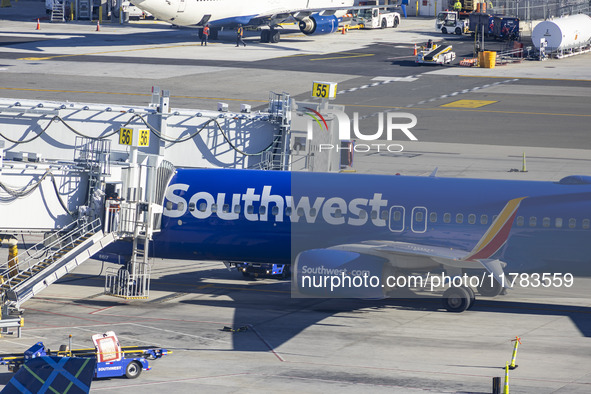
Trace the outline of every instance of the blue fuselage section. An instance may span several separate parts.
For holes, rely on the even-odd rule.
[[[155,235],[152,253],[157,257],[181,259],[241,261],[287,264],[303,250],[376,240],[397,241],[471,251],[491,226],[497,216],[511,199],[523,198],[516,213],[507,238],[494,257],[507,262],[512,270],[532,271],[551,267],[586,274],[591,271],[591,177],[569,177],[559,182],[517,181],[423,177],[213,169],[178,169],[167,190],[161,231]]]

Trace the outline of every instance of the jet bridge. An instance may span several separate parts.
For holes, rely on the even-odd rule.
[[[217,110],[170,109],[170,92],[154,88],[150,105],[146,107],[7,99],[0,99],[0,242],[5,241],[12,246],[8,261],[0,264],[0,292],[3,316],[20,309],[25,302],[115,241],[128,241],[132,246],[131,259],[121,268],[107,270],[104,293],[123,298],[147,298],[149,294],[150,270],[148,247],[154,233],[159,231],[166,187],[178,166],[198,167],[261,168],[271,170],[289,170],[289,147],[291,123],[291,100],[288,94],[271,93],[268,108],[255,112],[247,105],[242,105],[240,112],[230,112],[227,104],[219,103]],[[16,250],[18,236],[37,237],[37,243],[20,255]]]

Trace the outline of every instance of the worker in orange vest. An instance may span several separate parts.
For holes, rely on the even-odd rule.
[[[240,45],[241,44],[245,46],[246,46],[245,42],[243,40],[243,36],[244,30],[242,26],[242,24],[239,24],[237,29],[236,32],[237,34],[236,47],[239,47]]]
[[[208,38],[210,33],[210,29],[208,24],[206,24],[203,29],[201,39],[201,46],[205,45],[206,46],[207,46]]]

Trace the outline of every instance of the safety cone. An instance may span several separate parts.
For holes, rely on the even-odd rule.
[[[100,24],[98,20],[97,22],[96,31],[100,31]]]
[[[414,49],[413,56],[417,56],[417,46],[418,45],[414,44]]]
[[[345,26],[342,26],[342,35],[346,34],[346,30]]]
[[[37,23],[36,30],[40,30],[41,29],[40,26],[40,22],[38,18]]]
[[[522,172],[528,172],[526,166],[526,157],[525,152],[523,152],[522,165],[521,173]]]

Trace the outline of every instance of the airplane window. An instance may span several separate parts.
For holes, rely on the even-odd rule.
[[[211,207],[211,211],[212,213],[216,213],[217,211],[217,204],[212,204]]]
[[[430,215],[430,222],[433,222],[431,223],[437,222],[437,213],[435,212],[431,212]]]
[[[372,220],[375,219],[377,219],[377,211],[373,210],[371,212],[371,216]]]
[[[313,209],[310,209],[310,216],[312,217],[316,216],[317,212],[315,208],[311,208]]]
[[[400,211],[395,211],[393,216],[393,220],[396,221],[400,221],[402,216]]]
[[[230,209],[229,204],[224,204],[222,208],[222,212],[227,213],[228,213]]]
[[[272,215],[276,216],[279,215],[279,208],[276,206],[275,205],[272,209]]]
[[[285,212],[285,213],[287,216],[291,216],[292,214],[292,208],[290,207],[286,207]]]
[[[443,219],[444,223],[450,223],[451,219],[451,214],[449,213],[445,213]]]
[[[575,218],[571,218],[570,220],[569,218],[569,228],[575,228],[576,226],[576,220]]]
[[[472,214],[471,213],[468,217],[468,220],[469,224],[475,224],[476,220],[476,215]]]
[[[203,202],[199,205],[199,209],[201,212],[205,212],[207,208],[207,203]]]
[[[189,205],[189,209],[190,211],[194,211],[195,209],[195,204],[194,202],[190,202]],[[182,204],[183,206],[183,203],[179,203],[179,208]]]
[[[234,207],[234,213],[239,214],[241,213],[241,206],[238,204],[237,203]]]
[[[498,215],[493,215],[492,219],[493,223],[497,218]]]
[[[555,221],[555,227],[557,228],[561,228],[563,225],[563,219],[561,218],[556,218]]]
[[[488,216],[486,215],[481,215],[480,219],[480,223],[484,225],[486,225],[488,222]]]
[[[253,214],[254,212],[254,207],[253,205],[249,205],[247,208],[247,213],[249,214]]]
[[[173,205],[171,201],[167,201],[166,205],[166,209],[170,211],[171,209],[172,211],[172,207]]]
[[[522,216],[518,216],[516,219],[516,225],[521,227],[522,226],[524,225],[524,217]]]
[[[537,218],[533,216],[529,218],[529,226],[531,227],[535,227],[537,224]]]
[[[551,221],[549,217],[544,217],[542,222],[542,226],[548,228],[546,227],[550,227]]]
[[[367,212],[363,210],[359,213],[359,218],[362,219],[366,219],[367,217]]]
[[[423,212],[417,211],[415,215],[415,221],[418,222],[423,222],[424,217]]]
[[[456,223],[463,223],[464,217],[463,219],[463,214],[459,213],[456,216]]]
[[[304,216],[304,209],[302,208],[298,208],[297,211],[297,215],[301,217],[302,216]]]
[[[387,220],[388,215],[388,211],[384,210],[382,210],[380,215],[380,219],[385,220]]]
[[[336,209],[333,216],[336,218],[340,218],[344,215],[342,215],[342,210],[340,209]]]
[[[185,207],[184,208],[184,204],[185,203],[182,202],[178,203],[177,208],[177,210],[182,211],[183,211]]]
[[[259,209],[259,214],[264,215],[266,214],[266,206],[260,206]]]
[[[583,229],[589,229],[591,226],[591,221],[589,219],[585,219],[582,221],[582,225]]]

